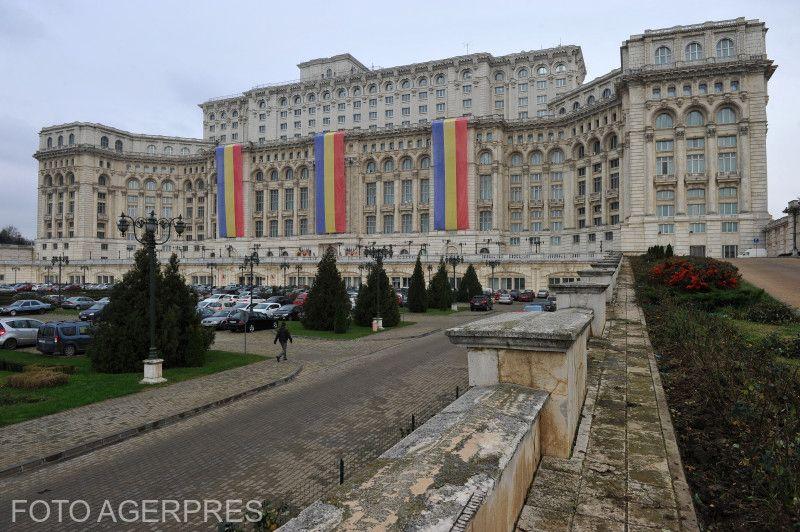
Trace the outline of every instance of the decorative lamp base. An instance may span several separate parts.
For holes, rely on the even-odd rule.
[[[373,332],[376,332],[380,330],[383,330],[384,328],[382,324],[382,318],[377,317],[372,319],[372,328]]]
[[[452,303],[451,306],[451,310],[454,311],[458,311],[458,304],[456,303]]]
[[[162,369],[163,359],[144,359],[144,378],[139,382],[142,384],[159,384],[167,381],[167,379],[162,376]]]

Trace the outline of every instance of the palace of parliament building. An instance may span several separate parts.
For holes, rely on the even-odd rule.
[[[654,30],[631,36],[620,45],[620,66],[588,82],[581,47],[570,45],[498,56],[478,53],[372,70],[347,53],[300,63],[297,81],[256,86],[242,93],[201,102],[203,136],[197,139],[131,133],[96,123],[76,122],[42,128],[38,152],[38,226],[32,262],[45,264],[61,253],[86,268],[70,272],[93,282],[122,275],[138,242],[121,236],[115,225],[121,212],[137,217],[154,210],[159,217],[183,217],[188,226],[182,237],[165,244],[159,255],[180,254],[193,281],[208,282],[210,261],[219,262],[215,283],[237,279],[236,262],[257,244],[261,257],[310,258],[289,275],[312,276],[311,259],[331,244],[338,249],[344,265],[353,257],[353,269],[367,244],[393,244],[396,257],[458,253],[478,264],[481,256],[497,256],[512,278],[528,278],[528,288],[544,283],[529,270],[538,257],[583,257],[610,250],[636,254],[655,244],[672,244],[677,253],[729,258],[751,247],[771,218],[767,210],[767,83],[776,67],[766,54],[764,22],[742,18]],[[431,124],[435,119],[467,117],[468,230],[435,231]],[[344,130],[346,233],[316,234],[314,135]],[[218,238],[215,147],[241,143],[244,237]],[[277,285],[288,268],[266,262],[258,280]],[[400,260],[395,275],[410,276],[412,262]],[[350,267],[345,277],[361,275]]]

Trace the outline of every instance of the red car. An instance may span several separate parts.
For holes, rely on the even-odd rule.
[[[520,292],[517,298],[517,301],[522,302],[530,302],[536,298],[536,294],[532,291],[531,291],[525,290],[527,291]]]
[[[303,306],[306,301],[308,296],[308,292],[302,292],[296,296],[292,303],[297,306]]]

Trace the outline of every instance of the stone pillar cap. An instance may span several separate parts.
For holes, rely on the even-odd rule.
[[[603,293],[608,287],[610,283],[594,282],[575,282],[571,283],[563,283],[551,285],[551,290],[557,294],[560,293]]]
[[[527,312],[507,312],[473,322],[459,327],[448,329],[446,333],[452,343],[485,348],[508,348],[537,351],[566,351],[590,324],[593,317],[593,311],[583,308],[569,308],[550,312],[533,313]]]

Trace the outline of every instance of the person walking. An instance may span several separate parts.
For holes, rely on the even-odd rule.
[[[285,323],[283,321],[279,327],[275,335],[274,344],[280,342],[282,353],[276,356],[279,363],[282,357],[285,362],[287,359],[287,342],[293,342],[292,336]]]

